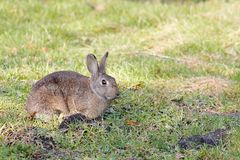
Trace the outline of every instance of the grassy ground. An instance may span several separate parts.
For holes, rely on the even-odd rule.
[[[31,1],[0,1],[0,118],[0,159],[21,159],[38,158],[47,153],[50,159],[72,159],[76,157],[83,159],[177,159],[182,156],[188,159],[240,159],[240,120],[238,116],[229,116],[240,113],[240,2],[236,0],[215,0],[195,2],[180,2],[161,3],[154,1],[127,0],[111,1],[98,0],[94,1],[49,1],[45,0]],[[102,126],[95,125],[80,124],[81,130],[74,128],[66,134],[62,134],[58,129],[59,122],[55,120],[47,124],[40,121],[32,121],[27,118],[27,114],[24,107],[27,95],[33,82],[54,71],[61,70],[73,70],[88,75],[84,58],[89,53],[95,53],[99,59],[107,49],[110,53],[108,64],[108,73],[116,78],[122,94],[121,98],[112,103],[111,107],[114,112],[106,116]],[[216,147],[210,148],[204,145],[200,150],[192,149],[183,151],[176,144],[180,138],[197,134],[204,134],[215,129],[231,127],[231,133],[226,140]],[[14,140],[10,145],[5,144],[17,133],[25,132],[27,128],[35,126],[39,135],[50,135],[56,143],[55,149],[47,149],[22,138]]]

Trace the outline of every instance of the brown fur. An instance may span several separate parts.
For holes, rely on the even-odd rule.
[[[28,97],[26,105],[27,110],[30,115],[34,115],[38,118],[42,118],[46,121],[50,119],[51,115],[55,113],[59,114],[61,113],[65,116],[72,115],[70,114],[80,113],[91,119],[98,117],[105,109],[109,104],[111,100],[115,98],[118,94],[118,89],[116,84],[115,79],[109,76],[104,73],[99,72],[97,77],[95,75],[90,78],[82,75],[76,72],[70,71],[60,71],[49,74],[45,77],[37,82],[33,87]],[[103,76],[109,83],[107,87],[103,87],[99,85]],[[99,91],[95,91],[94,87],[102,89]],[[109,97],[109,94],[111,98],[107,99],[106,97]],[[92,72],[91,68],[89,72]],[[42,114],[45,117],[41,117]],[[106,60],[107,55],[104,59]],[[87,61],[90,63],[92,61]],[[95,59],[89,59],[94,60]]]

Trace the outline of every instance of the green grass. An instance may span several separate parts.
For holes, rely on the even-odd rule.
[[[64,156],[52,151],[47,152],[52,159],[77,157],[83,159],[175,159],[177,153],[181,153],[186,159],[240,159],[240,135],[239,118],[232,118],[225,116],[204,115],[200,112],[214,112],[225,114],[240,112],[240,31],[240,2],[236,0],[222,0],[196,1],[161,3],[154,0],[149,1],[127,0],[106,1],[102,0],[80,1],[43,1],[20,1],[10,0],[0,2],[0,117],[0,128],[5,125],[18,128],[33,126],[42,129],[41,134],[50,134],[57,143],[58,148]],[[99,59],[107,49],[110,53],[107,70],[109,74],[115,77],[120,87],[122,97],[111,104],[115,112],[107,116],[103,123],[110,128],[109,132],[103,127],[80,124],[83,130],[82,132],[73,129],[65,135],[58,131],[59,122],[55,120],[46,124],[40,121],[30,121],[24,107],[27,96],[34,81],[52,72],[60,70],[73,70],[89,76],[85,63],[85,56],[89,53],[95,53]],[[222,128],[231,126],[231,134],[223,144],[212,148],[204,147],[199,150],[191,150],[181,151],[176,144],[180,138],[197,134],[204,134],[218,128]],[[4,143],[5,135],[0,135],[0,159],[29,159],[37,150],[44,152],[42,148],[32,144],[19,143],[9,146]],[[185,105],[173,102],[173,99],[181,100]],[[125,123],[127,121],[137,122],[137,125]]]

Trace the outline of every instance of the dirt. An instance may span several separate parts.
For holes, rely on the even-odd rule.
[[[90,120],[88,119],[83,115],[79,113],[77,113],[65,118],[61,123],[59,126],[59,130],[64,133],[68,132],[68,130],[71,124],[76,124],[81,122],[88,123],[94,123],[94,120]]]
[[[33,145],[38,146],[43,149],[50,150],[54,149],[56,147],[56,143],[52,137],[46,134],[42,135],[38,133],[38,129],[35,127],[27,127],[27,128],[20,126],[5,126],[1,131],[1,135],[5,136],[4,137],[4,140],[7,145],[15,145],[16,143],[31,144],[29,145],[35,144]]]
[[[228,80],[220,78],[212,77],[197,77],[189,79],[185,82],[184,81],[183,87],[181,90],[185,92],[193,92],[197,91],[202,93],[206,95],[218,95],[228,90],[231,86],[232,82]]]
[[[71,159],[77,159],[81,156],[81,152],[77,150],[73,150],[61,149],[61,146],[56,142],[55,141],[53,137],[44,132],[42,128],[32,127],[18,126],[4,125],[4,126],[0,128],[0,134],[3,138],[3,140],[6,145],[13,146],[19,143],[27,145],[36,146],[35,150],[28,158],[36,160],[41,160],[50,158],[52,159],[56,158],[57,159],[64,159],[67,157],[71,157]]]
[[[204,145],[206,145],[210,147],[216,146],[221,144],[221,143],[230,133],[230,129],[218,129],[216,130],[208,133],[204,135],[194,135],[189,137],[183,138],[181,138],[178,143],[178,144],[180,148],[185,150],[188,149],[199,149]]]
[[[108,131],[110,131],[111,126],[106,126],[103,122],[103,120],[107,118],[109,115],[117,113],[116,112],[113,108],[109,107],[105,112],[104,115],[91,120],[86,118],[85,116],[79,113],[71,115],[72,116],[67,117],[63,120],[59,126],[59,130],[63,133],[67,133],[72,124],[73,125],[81,123],[85,123],[89,125],[97,126],[103,128],[104,128]],[[77,125],[76,130],[81,130],[80,126],[78,126]]]
[[[20,143],[23,144],[33,146],[37,147],[36,148],[36,150],[31,154],[29,158],[34,159],[45,159],[49,156],[45,153],[47,152],[49,153],[54,151],[56,149],[57,145],[57,144],[51,136],[45,133],[44,135],[39,133],[41,129],[39,128],[34,127],[14,126],[8,126],[6,125],[1,128],[0,133],[3,137],[4,143],[10,146],[13,146]]]

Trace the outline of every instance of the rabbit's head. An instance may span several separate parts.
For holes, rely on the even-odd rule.
[[[116,98],[119,96],[119,92],[118,87],[114,78],[106,74],[106,69],[105,71],[106,64],[106,60],[108,56],[108,52],[106,52],[106,53],[102,58],[99,65],[98,64],[96,57],[92,54],[87,55],[87,67],[90,73],[91,73],[90,84],[92,91],[96,94],[102,98],[106,100],[111,100]]]

